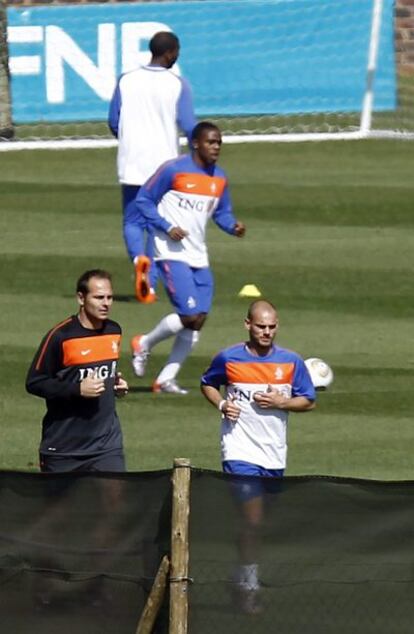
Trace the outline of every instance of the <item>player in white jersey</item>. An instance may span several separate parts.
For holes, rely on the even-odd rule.
[[[179,387],[175,380],[178,372],[196,342],[211,306],[213,295],[213,278],[209,265],[205,236],[207,222],[211,218],[223,231],[240,238],[245,234],[245,225],[234,218],[225,172],[216,164],[221,148],[221,135],[218,127],[209,122],[201,122],[194,129],[192,135],[192,154],[183,156],[164,164],[140,190],[137,200],[136,224],[142,216],[150,227],[154,237],[154,260],[170,300],[177,312],[167,315],[150,333],[135,336],[131,342],[133,353],[133,365],[136,376],[143,376],[148,355],[151,349],[162,340],[175,335],[175,341],[168,361],[159,374],[153,386],[153,391],[183,394],[188,392]]]
[[[147,242],[144,246],[143,232],[147,229],[144,221],[138,224],[128,222],[129,216],[135,213],[135,200],[140,187],[164,161],[177,157],[179,153],[177,127],[183,130],[189,140],[192,130],[196,124],[193,108],[191,90],[188,82],[170,70],[179,57],[179,40],[175,34],[168,32],[158,32],[152,38],[149,45],[152,56],[150,63],[122,75],[119,79],[110,104],[108,124],[112,132],[119,140],[117,157],[118,177],[121,185],[124,218],[123,227],[124,238],[129,256],[134,263],[136,276],[135,285],[136,296],[139,301],[149,303],[155,300],[154,286],[156,281],[156,268],[151,266],[153,252],[151,236],[147,236]]]
[[[201,379],[201,390],[206,399],[222,412],[221,437],[223,471],[234,475],[233,483],[237,498],[241,504],[243,523],[240,536],[239,547],[240,566],[237,572],[237,587],[244,610],[253,613],[258,612],[258,536],[263,517],[264,493],[277,492],[286,467],[287,447],[287,425],[289,412],[305,412],[315,407],[315,390],[304,362],[298,354],[272,344],[278,330],[278,316],[273,304],[259,299],[251,304],[245,322],[249,335],[249,340],[221,351],[213,360]],[[223,396],[220,390],[223,386],[225,391]]]

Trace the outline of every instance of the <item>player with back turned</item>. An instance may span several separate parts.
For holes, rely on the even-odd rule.
[[[28,372],[25,386],[28,392],[45,399],[47,411],[43,419],[40,453],[40,464],[42,472],[77,471],[123,471],[125,468],[121,427],[115,407],[115,395],[121,396],[127,393],[128,385],[117,370],[121,338],[120,325],[108,318],[113,299],[111,277],[108,272],[98,269],[84,272],[77,283],[78,314],[69,317],[52,328],[43,339]]]
[[[119,79],[110,104],[108,119],[108,124],[113,134],[118,140],[118,152],[117,156],[118,176],[122,191],[123,215],[124,219],[123,230],[124,238],[128,253],[135,266],[135,289],[137,300],[147,304],[155,300],[154,286],[156,279],[156,268],[152,265],[153,247],[150,233],[146,237],[146,245],[144,245],[144,236],[148,229],[144,219],[139,223],[129,223],[128,218],[135,213],[135,198],[140,188],[162,163],[179,155],[177,127],[181,129],[190,141],[191,132],[196,123],[193,108],[191,89],[189,83],[171,70],[179,57],[180,45],[178,37],[173,33],[165,31],[159,31],[151,39],[149,45],[151,56],[150,63],[122,75]]]

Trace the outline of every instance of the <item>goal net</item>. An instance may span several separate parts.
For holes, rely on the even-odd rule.
[[[67,147],[114,145],[106,124],[108,106],[118,75],[149,61],[148,41],[158,30],[173,30],[181,39],[181,54],[176,71],[186,76],[192,84],[197,117],[214,120],[233,141],[262,140],[290,140],[402,135],[409,136],[414,132],[414,79],[400,73],[395,60],[395,0],[237,0],[183,0],[172,2],[101,4],[8,8],[8,63],[11,81],[7,91],[4,82],[0,82],[0,117],[10,108],[14,130],[14,140],[0,144],[0,150],[19,145],[53,147],[58,142]]]

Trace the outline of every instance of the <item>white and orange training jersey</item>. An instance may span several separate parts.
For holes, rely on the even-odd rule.
[[[293,351],[274,346],[266,356],[258,356],[251,353],[244,342],[221,351],[214,359],[210,366],[203,375],[201,381],[202,385],[210,385],[216,388],[225,387],[225,397],[231,396],[240,408],[241,412],[237,421],[232,422],[223,417],[221,428],[221,448],[223,461],[233,460],[249,462],[270,469],[282,469],[286,468],[287,446],[287,433],[288,411],[276,409],[265,410],[260,408],[252,398],[257,391],[266,391],[269,384],[288,397],[302,396],[315,401],[315,391],[303,359]]]
[[[225,173],[218,165],[212,165],[204,169],[198,166],[189,155],[185,155],[162,165],[140,190],[137,199],[137,222],[144,217],[154,237],[154,260],[176,260],[183,261],[195,268],[203,268],[209,265],[207,248],[205,238],[207,221],[211,218],[225,232],[233,235],[236,222],[233,212]],[[166,234],[174,226],[179,226],[189,234],[179,242],[174,241]]]

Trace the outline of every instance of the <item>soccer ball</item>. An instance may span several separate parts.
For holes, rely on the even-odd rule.
[[[310,358],[305,360],[305,364],[308,370],[313,384],[316,389],[327,389],[329,385],[333,382],[334,376],[333,372],[331,368],[326,362],[321,359],[317,358]]]

